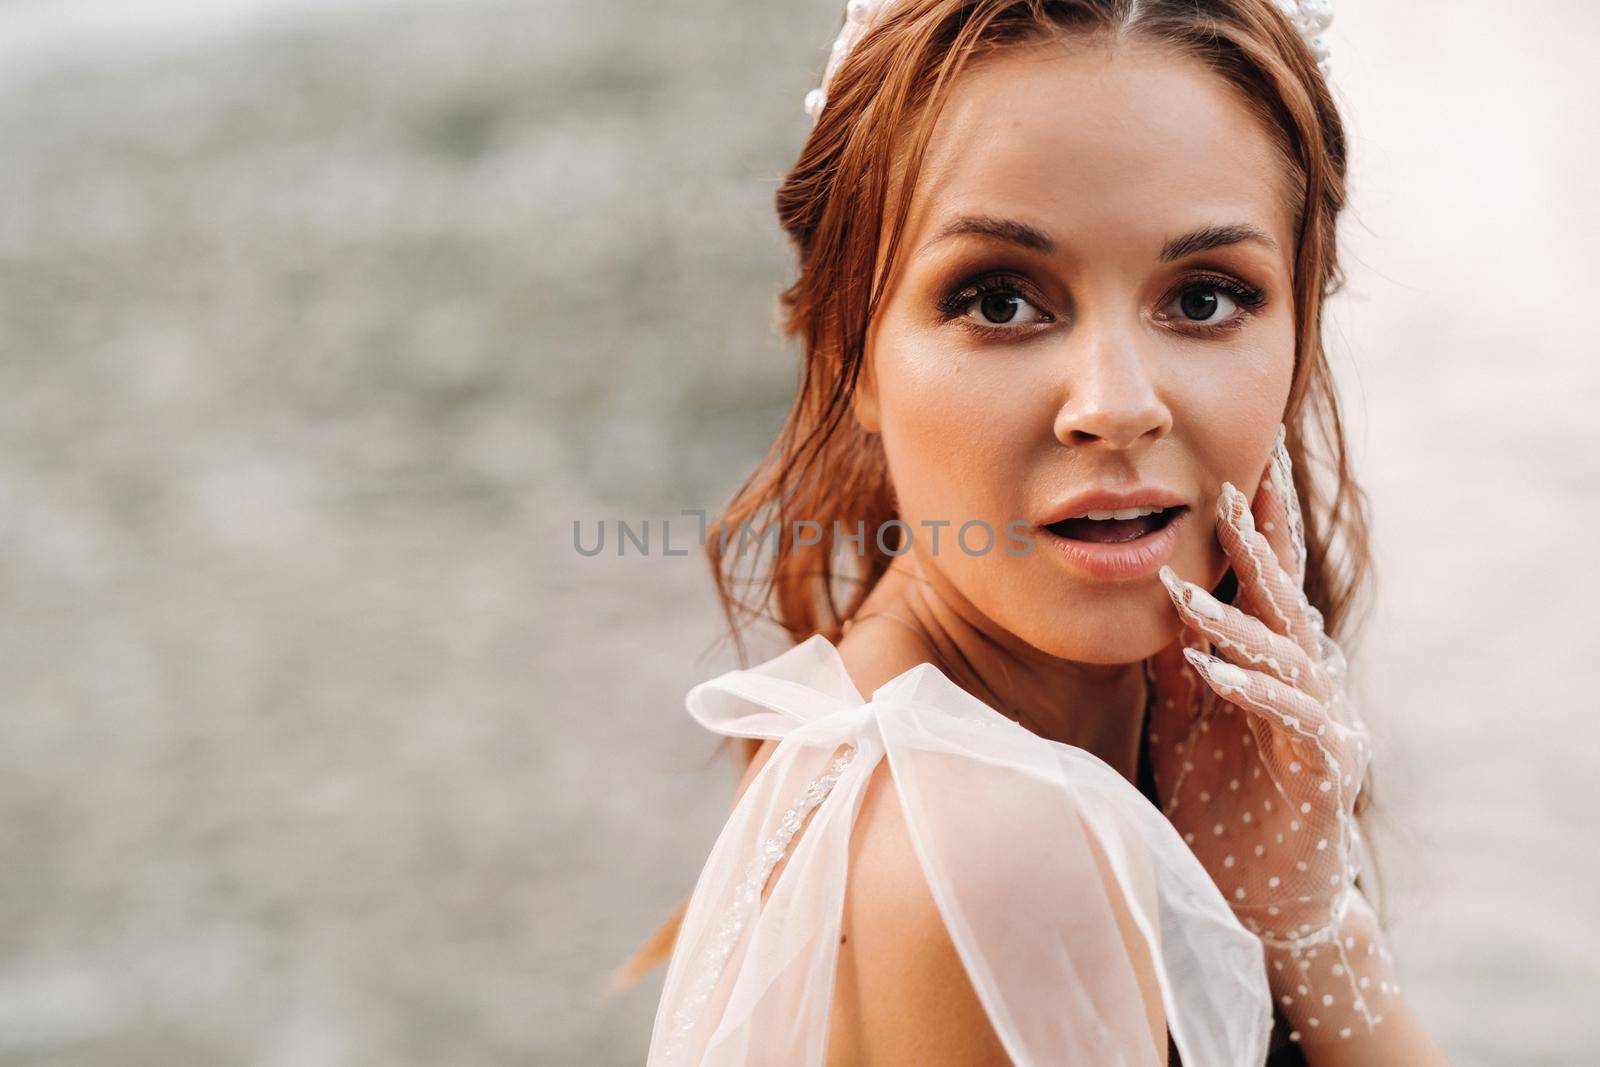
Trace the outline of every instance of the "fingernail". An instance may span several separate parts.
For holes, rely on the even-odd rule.
[[[1241,491],[1229,481],[1223,481],[1222,486],[1223,495],[1228,505],[1230,519],[1243,530],[1254,530],[1254,525],[1249,502]]]
[[[1169,565],[1163,564],[1158,570],[1158,576],[1170,595],[1176,598],[1182,597],[1184,582],[1179,579]]]
[[[1202,652],[1187,648],[1183,650],[1187,660],[1209,680],[1221,688],[1242,692],[1247,677],[1240,668]]]
[[[1205,589],[1194,583],[1185,582],[1184,586],[1188,593],[1187,604],[1195,613],[1210,619],[1217,620],[1222,619],[1224,614],[1222,604]]]
[[[1236,510],[1235,497],[1238,492],[1230,481],[1222,481],[1219,496],[1224,518],[1231,522]]]
[[[1183,602],[1191,610],[1206,618],[1220,620],[1223,616],[1223,606],[1201,586],[1178,577],[1169,565],[1163,565],[1158,571],[1158,575],[1172,597]]]

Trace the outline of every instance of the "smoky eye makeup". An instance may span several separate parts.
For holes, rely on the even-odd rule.
[[[1025,274],[1014,269],[1000,268],[971,273],[939,295],[934,303],[937,320],[983,338],[1019,340],[1058,320],[1052,304]],[[1220,335],[1243,329],[1266,307],[1269,297],[1267,290],[1226,271],[1210,267],[1195,267],[1185,272],[1164,291],[1152,313],[1152,319],[1171,331],[1199,338]]]
[[[953,324],[980,336],[1019,335],[1035,327],[1056,321],[1048,302],[1033,282],[1014,270],[999,269],[979,273],[968,277],[951,288],[936,300],[935,309],[939,321]]]
[[[1172,287],[1157,312],[1158,320],[1169,323],[1177,330],[1202,335],[1241,329],[1260,313],[1267,303],[1268,295],[1266,290],[1227,273],[1206,268],[1190,271]]]

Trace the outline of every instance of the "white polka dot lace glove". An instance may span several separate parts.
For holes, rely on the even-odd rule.
[[[1254,506],[1230,483],[1224,482],[1217,515],[1217,535],[1239,582],[1235,604],[1225,604],[1163,566],[1160,575],[1185,625],[1177,641],[1147,662],[1155,694],[1149,741],[1157,790],[1164,812],[1206,868],[1240,919],[1264,944],[1270,982],[1296,1041],[1310,1045],[1372,1033],[1398,988],[1372,909],[1356,885],[1359,833],[1352,811],[1370,753],[1367,733],[1344,693],[1345,660],[1303,592],[1305,557],[1302,517],[1281,428]]]

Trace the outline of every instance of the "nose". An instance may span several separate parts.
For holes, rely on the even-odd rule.
[[[1145,439],[1156,440],[1170,432],[1173,417],[1159,390],[1149,354],[1141,346],[1137,330],[1122,330],[1082,321],[1067,342],[1069,350],[1063,362],[1064,399],[1054,422],[1055,437],[1064,444],[1077,447],[1096,445],[1125,451]]]

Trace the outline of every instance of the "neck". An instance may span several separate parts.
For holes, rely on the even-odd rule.
[[[1044,653],[991,623],[955,592],[927,578],[910,554],[897,557],[863,603],[856,619],[882,616],[897,623],[918,642],[919,652],[961,687],[1040,736],[1092,752],[1130,780],[1135,782],[1146,691],[1141,663],[1105,664],[1070,660]]]

